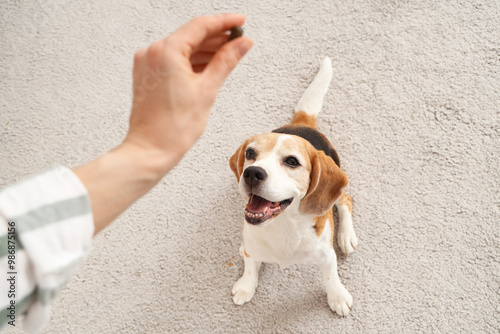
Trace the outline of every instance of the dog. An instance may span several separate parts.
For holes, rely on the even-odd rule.
[[[333,205],[337,206],[339,219],[338,244],[343,253],[347,255],[353,252],[358,244],[352,221],[352,199],[343,191],[348,183],[348,178],[341,168],[338,154],[329,140],[317,130],[317,116],[322,107],[323,101],[332,77],[332,61],[327,57],[323,61],[313,81],[303,94],[296,106],[292,122],[269,133],[252,136],[241,145],[230,159],[229,164],[238,181],[238,189],[246,203],[244,212],[243,237],[240,254],[244,261],[244,274],[235,284],[232,291],[234,304],[241,305],[250,301],[254,295],[258,282],[259,270],[263,262],[276,263],[282,268],[299,263],[314,264],[318,265],[323,275],[329,307],[340,316],[345,316],[352,310],[353,298],[341,282],[337,270],[337,260],[333,244],[334,232]]]

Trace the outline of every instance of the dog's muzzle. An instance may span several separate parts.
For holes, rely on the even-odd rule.
[[[263,168],[255,166],[250,166],[245,169],[243,176],[246,184],[250,187],[250,189],[251,193],[253,189],[259,187],[261,183],[265,181],[266,180],[268,175],[267,173]]]

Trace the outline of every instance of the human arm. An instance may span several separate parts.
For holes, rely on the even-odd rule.
[[[129,132],[121,145],[103,156],[71,171],[60,166],[15,184],[0,191],[0,268],[4,273],[16,269],[16,313],[27,312],[24,322],[30,332],[39,333],[48,319],[50,302],[79,266],[90,250],[92,235],[100,231],[136,200],[156,185],[163,176],[175,166],[201,135],[206,125],[212,104],[220,87],[225,79],[252,44],[251,40],[242,37],[227,43],[228,36],[225,32],[234,26],[243,24],[244,16],[227,14],[213,17],[196,18],[168,37],[138,51],[134,59],[134,93]],[[3,309],[0,327],[6,325],[8,308],[13,300],[6,294],[0,297],[0,305]],[[15,268],[11,268],[9,262],[10,252],[15,252]],[[8,248],[15,239],[15,249]]]
[[[228,36],[226,32],[234,26],[242,26],[246,17],[236,14],[221,15],[195,18],[166,38],[155,42],[148,47],[139,50],[134,56],[133,83],[133,102],[128,134],[120,146],[101,157],[73,170],[87,189],[92,208],[96,234],[109,224],[129,206],[156,185],[166,173],[170,171],[202,134],[206,126],[212,105],[221,86],[227,76],[253,44],[250,39],[243,37],[227,42]]]

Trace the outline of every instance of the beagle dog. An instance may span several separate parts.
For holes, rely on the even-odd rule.
[[[299,101],[292,122],[269,133],[252,136],[239,147],[229,161],[230,167],[236,176],[239,190],[245,201],[243,232],[243,241],[239,251],[244,261],[244,274],[235,284],[232,291],[234,304],[241,305],[251,300],[257,287],[259,270],[263,262],[277,263],[282,268],[299,263],[314,264],[318,265],[323,275],[329,307],[341,316],[347,315],[351,310],[353,298],[340,281],[337,271],[337,259],[333,246],[334,226],[332,209],[334,204],[337,208],[339,217],[338,245],[344,254],[352,254],[358,243],[352,221],[352,199],[344,192],[349,180],[341,168],[338,155],[330,141],[316,129],[317,117],[332,77],[332,61],[327,57],[323,61],[318,73]]]

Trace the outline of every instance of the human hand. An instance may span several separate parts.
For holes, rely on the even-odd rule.
[[[235,14],[224,14],[215,16],[198,17],[192,20],[164,39],[155,42],[148,47],[140,49],[135,55],[133,73],[133,86],[134,92],[129,131],[124,143],[137,145],[145,149],[158,152],[168,159],[163,164],[165,173],[177,163],[202,134],[206,126],[211,109],[221,85],[229,74],[254,43],[248,38],[243,37],[227,42],[229,36],[226,32],[235,26],[242,26],[246,17]]]

